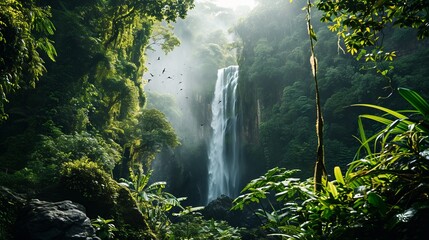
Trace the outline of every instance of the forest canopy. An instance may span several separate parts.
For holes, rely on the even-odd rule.
[[[429,183],[428,178],[429,140],[429,41],[428,2],[424,0],[401,1],[331,0],[310,1],[258,0],[255,7],[227,9],[212,2],[185,0],[1,0],[0,8],[0,240],[17,238],[30,239],[22,213],[34,199],[52,202],[67,200],[83,205],[94,229],[90,239],[347,239],[425,239],[429,234],[422,226],[427,225],[429,217]],[[236,136],[238,149],[229,145],[224,150],[236,153],[241,162],[237,188],[243,189],[239,196],[223,196],[204,207],[192,207],[187,204],[206,204],[210,173],[208,155],[211,134],[212,105],[232,100],[228,98],[212,102],[217,71],[229,65],[239,65],[236,106],[238,132],[231,134],[231,118],[225,120],[226,145]],[[326,176],[315,191],[313,175],[318,136],[324,135],[318,146],[325,151]],[[315,120],[323,113],[324,129],[315,130]],[[171,93],[159,93],[155,89],[172,87]],[[314,98],[320,95],[317,106]]]

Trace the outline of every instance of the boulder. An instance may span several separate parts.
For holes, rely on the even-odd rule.
[[[71,240],[99,240],[99,238],[95,236],[95,230],[92,226],[89,218],[86,216],[84,207],[80,204],[74,203],[68,200],[59,202],[51,202],[41,201],[37,199],[32,199],[25,208],[24,207],[17,221],[17,239],[40,240],[52,240],[56,239]]]
[[[239,227],[252,228],[259,225],[259,223],[256,217],[253,213],[246,209],[242,211],[232,211],[231,209],[233,205],[233,199],[225,195],[221,195],[221,196],[209,203],[202,211],[203,216],[207,219],[222,220],[228,222],[231,226],[235,227]]]
[[[236,211],[231,211],[233,199],[225,195],[221,195],[221,196],[211,202],[206,206],[202,212],[203,216],[207,219],[222,220],[228,222],[230,225],[235,226],[239,226],[241,225],[240,220],[240,212]]]

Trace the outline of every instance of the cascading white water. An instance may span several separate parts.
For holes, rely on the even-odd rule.
[[[213,131],[208,151],[209,162],[208,171],[208,192],[207,201],[209,202],[224,194],[231,197],[235,197],[238,193],[239,167],[239,145],[237,135],[237,113],[236,104],[237,100],[236,95],[238,79],[238,66],[229,66],[229,67],[218,70],[217,79],[214,96],[212,103],[212,118],[211,127]]]

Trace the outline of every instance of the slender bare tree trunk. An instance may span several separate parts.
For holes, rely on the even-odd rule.
[[[316,120],[316,132],[318,140],[317,150],[317,154],[314,171],[314,191],[316,192],[320,191],[327,177],[327,174],[324,162],[324,141],[323,134],[324,124],[321,106],[319,88],[318,84],[317,71],[317,61],[314,50],[314,44],[317,39],[311,23],[311,10],[312,4],[310,0],[307,0],[307,25],[308,33],[310,41],[310,46],[311,54],[310,61],[312,69],[313,77],[315,85],[316,101],[316,109],[317,113]]]

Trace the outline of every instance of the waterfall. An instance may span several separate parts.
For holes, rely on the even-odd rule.
[[[237,98],[236,94],[238,79],[238,66],[229,66],[229,67],[218,70],[216,85],[212,105],[212,118],[211,127],[213,132],[209,143],[208,154],[209,161],[208,170],[208,192],[207,201],[209,202],[224,194],[231,197],[235,197],[238,193],[239,169],[239,147],[237,129],[237,108],[236,110]]]

